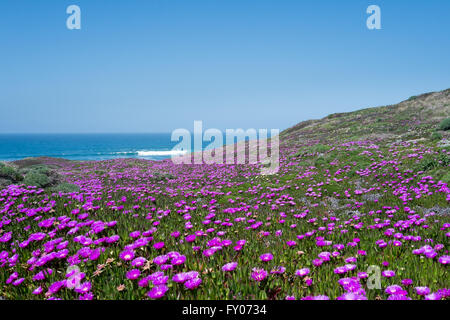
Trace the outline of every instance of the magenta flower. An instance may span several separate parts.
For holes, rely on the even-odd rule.
[[[425,300],[441,300],[442,298],[442,296],[438,293],[433,293],[429,294],[425,296]]]
[[[119,256],[120,258],[121,259],[125,261],[129,261],[133,259],[135,254],[133,250],[125,250],[121,252]]]
[[[158,299],[164,296],[167,291],[168,291],[168,287],[165,285],[159,285],[154,287],[146,294],[152,299]]]
[[[154,244],[153,247],[158,250],[164,247],[165,243],[163,242],[158,242]]]
[[[314,266],[318,267],[322,265],[324,261],[325,260],[323,260],[320,258],[316,259],[315,258],[312,262]]]
[[[397,295],[401,294],[403,295],[407,295],[407,293],[401,286],[397,285],[391,285],[386,288],[385,292],[390,295]]]
[[[234,271],[236,268],[238,264],[237,262],[231,262],[229,263],[228,263],[222,266],[222,270],[225,271]]]
[[[161,285],[165,285],[167,282],[169,277],[167,276],[161,275],[163,276],[159,276],[152,279],[152,283],[156,286]]]
[[[407,286],[412,285],[413,281],[410,279],[404,279],[401,281],[403,285]]]
[[[358,272],[357,276],[359,279],[363,279],[368,278],[368,274],[365,272]]]
[[[438,262],[444,265],[450,264],[450,256],[446,255],[442,256],[438,259]]]
[[[428,287],[424,286],[420,287],[415,287],[416,293],[419,295],[424,296],[430,293],[430,289]]]
[[[34,290],[33,290],[32,294],[37,295],[41,294],[43,290],[43,289],[40,285],[39,287]]]
[[[361,295],[351,292],[348,292],[338,297],[337,300],[367,300],[367,298],[365,296]]]
[[[131,265],[135,267],[140,267],[144,266],[147,261],[144,257],[138,257],[136,258],[132,261]]]
[[[153,261],[155,264],[160,265],[165,264],[169,258],[167,255],[162,255],[155,257],[153,260]]]
[[[202,282],[201,278],[198,277],[188,280],[184,283],[185,287],[191,290],[197,288]]]
[[[174,265],[179,265],[184,264],[186,260],[186,256],[182,255],[177,256],[179,257],[175,257],[171,259],[170,263]]]
[[[268,274],[266,270],[259,268],[254,268],[252,271],[251,276],[254,280],[259,282],[264,280],[267,276]]]
[[[295,274],[298,276],[303,277],[309,274],[310,273],[310,269],[308,268],[301,268],[303,269],[296,270]]]
[[[129,271],[128,271],[126,275],[127,279],[131,280],[135,280],[135,279],[139,278],[140,274],[140,271],[137,269],[133,269]]]
[[[183,273],[178,273],[173,276],[172,281],[179,283],[184,283],[187,279],[186,273],[182,272]]]
[[[270,253],[264,253],[266,254],[262,254],[260,257],[260,260],[264,262],[267,262],[272,260],[273,259],[273,255]]]
[[[382,271],[382,276],[387,277],[385,278],[390,278],[395,276],[395,272],[391,270],[384,270],[386,271]]]
[[[146,277],[145,277],[139,280],[138,282],[138,286],[141,287],[148,287],[149,281],[150,281],[150,277],[148,276]]]
[[[91,289],[91,283],[88,281],[85,282],[76,287],[75,288],[74,290],[78,293],[86,293],[90,291]]]

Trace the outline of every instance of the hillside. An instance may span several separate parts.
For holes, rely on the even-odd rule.
[[[442,91],[423,94],[418,96],[414,96],[407,100],[395,105],[370,108],[347,113],[336,113],[319,120],[311,120],[302,122],[282,132],[281,137],[287,143],[300,143],[316,140],[323,142],[354,140],[372,140],[403,141],[421,138],[429,138],[432,132],[436,130],[443,119],[450,117],[450,89]],[[449,132],[443,133],[446,138],[450,136]]]

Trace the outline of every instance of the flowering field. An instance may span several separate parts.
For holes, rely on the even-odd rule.
[[[450,217],[450,189],[446,182],[434,177],[434,173],[448,173],[450,152],[429,140],[394,141],[375,138],[342,142],[319,142],[312,140],[298,144],[286,141],[281,147],[280,171],[276,175],[260,176],[258,165],[174,165],[170,160],[158,161],[127,159],[92,162],[60,162],[57,171],[67,182],[80,186],[77,192],[59,192],[21,185],[11,185],[0,191],[0,296],[7,299],[344,299],[446,299],[450,297],[449,257]]]

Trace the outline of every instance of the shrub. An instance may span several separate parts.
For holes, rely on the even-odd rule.
[[[10,180],[13,182],[21,181],[23,179],[22,175],[13,167],[4,165],[0,167],[0,177]]]
[[[439,141],[443,138],[442,134],[441,134],[438,132],[433,132],[431,135],[431,140],[434,141]]]
[[[28,186],[44,187],[48,185],[50,182],[48,176],[44,174],[39,172],[40,171],[30,170],[26,175],[24,180],[24,184]]]
[[[447,118],[443,120],[440,124],[439,129],[445,131],[450,130],[450,118]]]
[[[50,171],[50,169],[45,165],[37,164],[39,165],[33,165],[21,169],[21,173],[26,174],[32,171],[34,171],[43,174],[48,175]]]

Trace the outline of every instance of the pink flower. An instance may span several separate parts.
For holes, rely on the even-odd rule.
[[[126,275],[127,279],[132,280],[133,280],[137,279],[140,275],[140,271],[137,269],[133,269],[129,271],[128,271]]]
[[[154,244],[153,247],[158,250],[164,247],[165,243],[164,245],[164,242],[158,242]]]
[[[301,268],[303,269],[296,270],[295,274],[298,276],[303,277],[309,274],[310,273],[310,269],[308,268]]]
[[[252,271],[251,276],[254,280],[259,282],[264,280],[267,276],[268,275],[267,271],[261,268],[253,268]]]
[[[198,277],[188,280],[184,283],[185,287],[191,290],[197,288],[202,282],[201,278]]]
[[[238,262],[232,262],[228,263],[222,266],[222,270],[225,271],[234,271],[236,268],[238,264],[236,263]]]
[[[146,294],[152,299],[158,299],[164,296],[167,291],[168,291],[168,287],[165,285],[159,285],[154,287]]]
[[[266,254],[262,254],[260,257],[260,260],[264,262],[267,262],[272,260],[273,259],[273,255],[270,253],[264,253]]]

